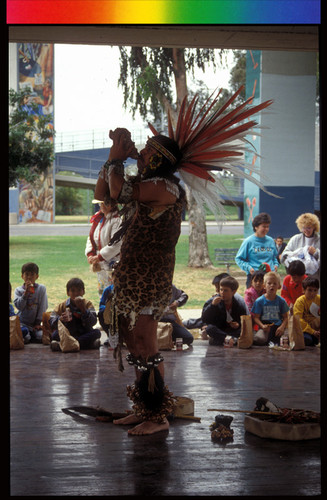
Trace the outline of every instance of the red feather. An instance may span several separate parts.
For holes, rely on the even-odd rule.
[[[247,132],[257,125],[256,121],[249,118],[271,105],[273,101],[269,100],[255,106],[251,106],[254,97],[249,98],[244,102],[233,109],[228,109],[245,87],[241,86],[219,109],[215,109],[222,89],[214,91],[197,112],[198,96],[194,96],[188,105],[186,96],[182,101],[175,130],[174,132],[170,113],[168,112],[168,135],[178,143],[183,156],[177,167],[203,179],[215,181],[208,171],[222,168],[228,171],[228,163],[233,164],[232,158],[243,156],[243,147],[229,149],[228,143],[238,138],[246,141],[245,137]],[[149,123],[150,129],[154,135],[158,135],[157,130]],[[225,165],[219,167],[225,157],[226,159]]]
[[[185,165],[183,165],[183,170],[199,177],[206,180],[210,180],[211,182],[215,182],[215,179],[204,169],[195,165],[189,163]]]
[[[168,134],[170,138],[174,140],[175,136],[174,138],[174,133],[171,119],[170,112],[168,109]]]
[[[154,136],[155,135],[159,135],[159,133],[154,127],[151,123],[148,122],[148,125],[150,129]]]

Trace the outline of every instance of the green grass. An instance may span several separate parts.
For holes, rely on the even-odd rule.
[[[55,224],[84,224],[89,223],[89,220],[91,216],[85,215],[56,215],[55,218]]]
[[[21,273],[21,266],[28,261],[34,261],[39,267],[39,277],[38,282],[46,285],[48,297],[49,310],[66,298],[66,282],[73,277],[79,277],[85,282],[85,297],[92,301],[97,310],[99,302],[97,290],[97,279],[96,274],[92,272],[84,254],[86,241],[86,236],[56,236],[48,237],[44,236],[22,237],[15,236],[10,238],[10,282],[12,286],[12,297],[15,288],[22,284]],[[174,278],[174,284],[185,291],[190,296],[185,308],[201,308],[206,300],[213,294],[214,289],[211,283],[214,276],[226,270],[225,266],[216,266],[212,268],[196,269],[187,267],[188,257],[188,236],[181,235],[176,248],[176,262]],[[208,235],[209,254],[214,265],[214,249],[218,247],[239,247],[243,238],[239,235],[232,236],[228,235]],[[244,294],[245,274],[235,265],[230,268],[232,274],[240,283],[239,292]]]

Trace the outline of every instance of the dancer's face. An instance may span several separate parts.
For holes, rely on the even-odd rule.
[[[151,157],[157,153],[157,151],[151,146],[147,144],[146,144],[145,148],[141,150],[137,161],[137,165],[138,167],[139,173],[142,173],[145,168],[149,165],[150,159]]]

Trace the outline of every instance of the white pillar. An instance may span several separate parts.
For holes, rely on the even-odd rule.
[[[253,214],[264,212],[270,213],[272,220],[269,234],[273,237],[280,235],[284,237],[289,237],[298,232],[294,221],[301,213],[314,211],[315,159],[315,108],[316,86],[316,53],[310,52],[288,52],[262,51],[261,56],[260,89],[260,102],[273,98],[274,103],[261,117],[261,126],[269,128],[262,130],[262,135],[260,139],[260,170],[263,177],[263,182],[268,190],[282,197],[278,199],[270,196],[261,190]]]

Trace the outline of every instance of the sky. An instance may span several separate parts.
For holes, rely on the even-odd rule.
[[[86,45],[77,45],[55,44],[55,80],[54,84],[55,98],[55,129],[57,134],[74,131],[88,131],[98,129],[107,129],[119,127],[125,127],[131,130],[137,128],[143,129],[147,126],[138,114],[133,121],[131,114],[123,109],[123,93],[122,88],[118,87],[119,71],[119,51],[118,47]],[[214,72],[208,68],[205,73],[197,71],[195,77],[204,81],[210,89],[214,90],[217,86],[228,87],[229,69],[221,70]],[[231,54],[228,61],[232,60]]]

